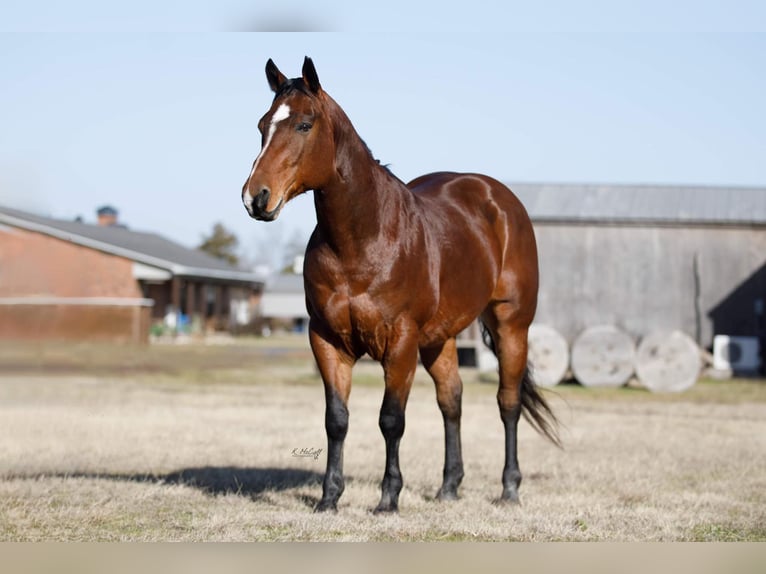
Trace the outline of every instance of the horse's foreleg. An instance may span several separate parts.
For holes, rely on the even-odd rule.
[[[437,401],[443,416],[445,433],[445,454],[442,485],[437,494],[438,500],[452,500],[457,499],[457,489],[464,475],[461,448],[460,428],[461,412],[462,382],[459,376],[457,352],[455,339],[449,339],[442,348],[421,349],[421,358],[425,367],[433,379],[436,387]]]
[[[381,487],[381,499],[374,512],[398,512],[398,497],[403,485],[403,481],[399,464],[399,445],[405,429],[405,410],[417,363],[417,340],[414,332],[403,336],[396,341],[390,342],[383,363],[385,374],[385,391],[379,419],[379,426],[386,443],[386,462],[384,475]]]
[[[328,444],[327,453],[327,465],[323,485],[323,496],[314,511],[336,510],[338,501],[344,489],[343,466],[343,447],[348,427],[348,410],[347,406],[351,384],[351,372],[355,359],[324,339],[315,329],[310,329],[310,343],[324,384],[326,401],[325,424]]]

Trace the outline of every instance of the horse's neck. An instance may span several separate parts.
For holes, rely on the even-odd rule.
[[[347,178],[314,193],[318,224],[321,234],[336,251],[350,253],[358,252],[371,242],[376,242],[385,232],[389,235],[399,227],[403,209],[408,203],[406,195],[411,193],[400,183],[395,181],[387,174],[372,172],[361,177]]]
[[[341,254],[355,255],[360,253],[368,243],[378,241],[382,234],[394,235],[413,202],[412,194],[402,182],[398,180],[372,158],[369,151],[354,131],[352,136],[344,144],[344,148],[338,150],[338,172],[334,181],[314,193],[318,224],[321,234],[330,245]]]

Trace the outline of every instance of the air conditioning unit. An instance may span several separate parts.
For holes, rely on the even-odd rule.
[[[748,337],[721,335],[715,335],[713,342],[713,368],[723,370],[730,370],[736,373],[755,373],[759,371],[761,362],[760,357],[760,345],[757,337]]]

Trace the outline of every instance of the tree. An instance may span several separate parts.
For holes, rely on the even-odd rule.
[[[237,265],[239,261],[239,257],[236,253],[239,241],[235,234],[226,229],[221,223],[215,223],[213,227],[212,232],[209,236],[203,236],[201,244],[196,248],[217,258],[222,259],[233,265]]]
[[[305,252],[311,230],[286,227],[284,218],[264,225],[255,225],[250,227],[250,237],[240,255],[240,264],[247,268],[268,267],[271,272],[284,273],[295,273],[294,264],[297,257],[302,256]]]

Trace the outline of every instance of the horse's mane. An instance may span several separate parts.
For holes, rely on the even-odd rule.
[[[302,78],[295,78],[291,79],[288,79],[284,82],[282,84],[276,92],[274,97],[274,101],[279,98],[293,92],[298,91],[308,96],[312,96],[312,93]]]
[[[284,81],[275,94],[274,101],[281,97],[286,96],[295,92],[299,92],[310,97],[317,97],[302,78],[293,78]],[[399,181],[402,181],[390,170],[390,164],[384,164],[374,156],[373,152],[363,139],[357,134],[359,140],[371,159],[388,173],[388,175]],[[330,96],[330,98],[339,113],[353,130],[353,126],[343,110]]]
[[[369,156],[370,160],[379,166],[392,178],[404,184],[390,169],[390,164],[384,164],[378,159],[377,159],[368,145],[358,133],[343,109],[328,95],[328,99],[332,102],[333,107],[335,108],[334,112],[336,116],[336,121],[346,123],[348,123],[347,130],[354,134],[363,148]]]

